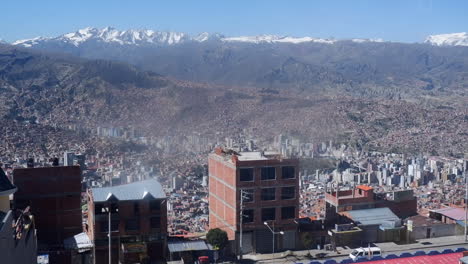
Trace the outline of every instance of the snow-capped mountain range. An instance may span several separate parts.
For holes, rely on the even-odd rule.
[[[25,47],[31,47],[43,44],[57,43],[60,44],[68,44],[77,47],[85,43],[95,42],[125,45],[171,45],[192,42],[203,42],[212,41],[248,43],[258,44],[265,43],[288,43],[295,44],[312,42],[316,43],[333,44],[342,40],[307,37],[298,37],[271,35],[245,36],[229,37],[219,34],[211,34],[206,32],[193,36],[189,35],[185,33],[142,29],[119,30],[111,27],[107,27],[100,29],[92,27],[87,27],[74,32],[65,34],[57,37],[38,37],[30,39],[19,40],[12,43],[13,45],[17,45]],[[458,33],[431,35],[426,38],[424,42],[428,44],[439,46],[468,46],[468,32]],[[346,39],[344,40],[358,43],[369,42],[385,42],[381,39]]]
[[[226,37],[220,34],[211,34],[206,32],[193,36],[184,33],[148,30],[137,30],[133,29],[121,31],[111,27],[101,29],[88,27],[74,32],[65,34],[57,37],[38,37],[30,39],[18,40],[11,44],[27,47],[32,47],[44,43],[49,43],[53,42],[70,44],[77,47],[84,43],[94,41],[99,42],[112,43],[124,45],[149,45],[153,44],[166,45],[171,45],[189,42],[204,42],[212,40],[226,42],[242,42],[259,44],[260,43],[291,43],[295,44],[309,42],[332,44],[338,40],[332,39],[327,39],[307,37],[297,37],[270,35],[247,36],[231,37]],[[384,40],[378,39],[350,39],[354,42],[381,42]]]
[[[466,32],[462,32],[460,33],[443,34],[435,35],[431,35],[426,38],[425,43],[427,43],[438,46],[468,46],[468,33]]]

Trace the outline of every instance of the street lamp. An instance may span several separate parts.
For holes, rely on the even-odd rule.
[[[267,223],[265,220],[264,225],[268,227],[268,229],[272,232],[273,238],[273,251],[271,252],[275,253],[275,235],[278,234],[284,235],[284,232],[283,231],[275,232],[274,229],[274,221],[273,224],[273,228],[272,228],[268,225],[268,221]]]

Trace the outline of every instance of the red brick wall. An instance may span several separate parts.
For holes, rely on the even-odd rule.
[[[236,200],[235,191],[231,188],[235,187],[236,179],[236,170],[228,165],[222,162],[212,158],[210,158],[208,163],[209,169],[209,200],[210,212],[209,221],[210,219],[209,228],[211,229],[216,228],[220,228],[228,232],[229,239],[234,239],[234,232],[229,226],[233,227],[237,225],[236,212]],[[223,218],[224,222],[217,218]],[[216,218],[215,214],[219,217]]]
[[[81,171],[79,166],[61,166],[57,167],[25,168],[13,170],[14,184],[18,187],[18,191],[14,194],[14,203],[16,207],[23,207],[30,204],[32,213],[35,217],[35,221],[38,234],[38,241],[53,244],[62,244],[63,240],[76,234],[82,232],[81,191]]]
[[[255,209],[254,223],[244,224],[245,230],[265,227],[261,218],[261,208],[276,207],[276,218],[275,225],[280,228],[283,224],[285,231],[294,227],[293,223],[294,219],[281,220],[281,207],[288,206],[296,206],[295,217],[298,217],[299,205],[299,181],[298,160],[293,159],[277,160],[243,161],[237,161],[234,165],[228,157],[224,161],[220,155],[211,154],[208,161],[209,175],[209,183],[210,229],[215,228],[221,228],[227,232],[230,239],[234,239],[235,232],[225,224],[233,226],[237,230],[239,229],[237,216],[240,208],[240,189],[245,188],[255,188],[255,198],[253,203],[245,203],[245,209],[251,208]],[[240,182],[239,171],[241,167],[254,167],[254,182]],[[276,180],[261,181],[261,168],[266,166],[276,167]],[[261,201],[261,189],[266,187],[276,187],[276,201]],[[294,186],[296,192],[295,199],[289,200],[281,200],[281,187],[286,187],[288,186]],[[281,166],[295,166],[296,177],[293,179],[282,179],[281,171]],[[215,214],[224,220],[224,223],[217,218]],[[234,191],[229,185],[234,187]]]

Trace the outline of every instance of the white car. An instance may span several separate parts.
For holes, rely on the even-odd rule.
[[[354,261],[364,258],[366,259],[370,259],[373,257],[382,255],[381,250],[379,247],[374,247],[362,248],[363,247],[355,249],[349,254],[349,257]]]

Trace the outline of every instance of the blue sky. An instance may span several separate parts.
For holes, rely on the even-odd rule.
[[[0,38],[9,41],[40,36],[56,36],[89,26],[98,27],[112,26],[119,29],[144,28],[158,30],[168,30],[195,34],[203,32],[220,33],[230,36],[268,34],[299,36],[346,38],[382,38],[386,40],[408,42],[422,41],[427,35],[468,31],[468,1],[462,0],[349,0],[345,1],[325,0],[295,0],[284,1],[268,0],[205,0],[188,0],[184,1],[174,0],[136,0],[132,1],[110,0],[79,1],[61,0],[32,0],[28,1],[16,0],[14,1],[1,1],[2,16],[0,20]]]

